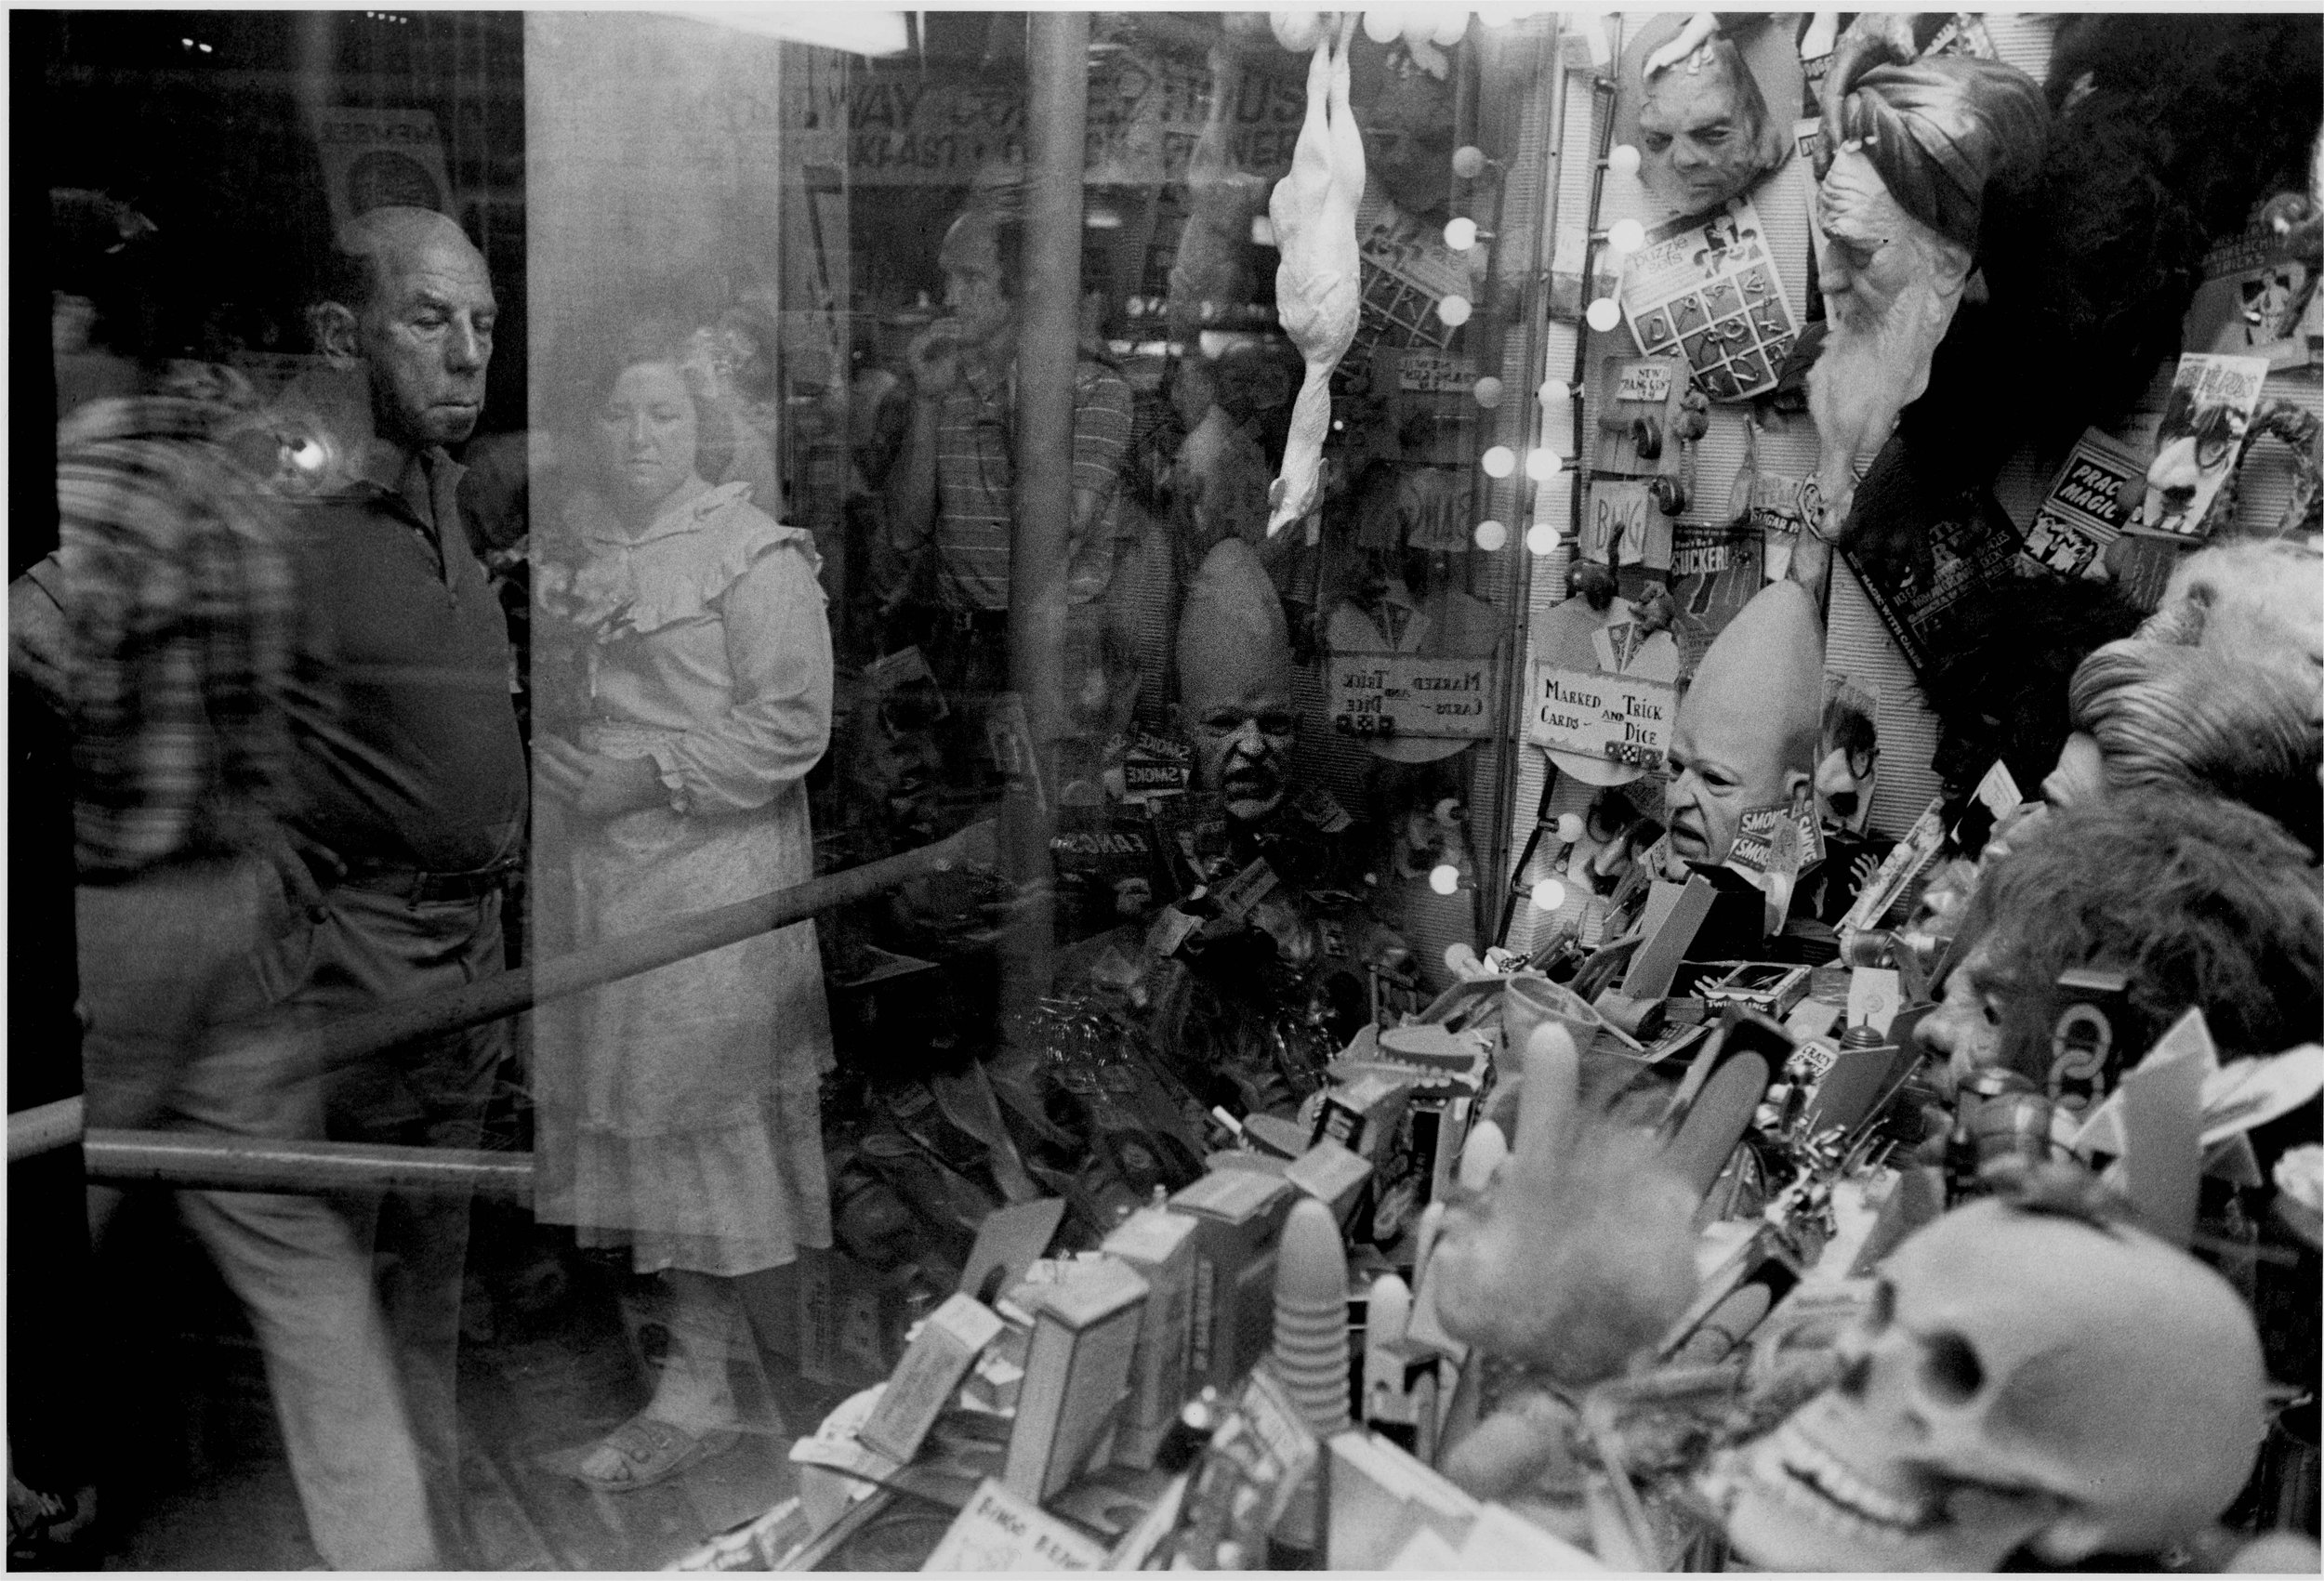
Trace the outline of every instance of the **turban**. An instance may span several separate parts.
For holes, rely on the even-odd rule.
[[[1957,56],[1931,57],[1905,63],[1879,63],[1886,51],[1875,46],[1846,51],[1834,64],[1824,104],[1819,178],[1841,145],[1856,141],[1903,210],[1931,229],[1974,252],[1977,244],[1987,186],[2008,190],[2030,179],[2044,154],[2050,112],[2037,83],[2007,64]]]

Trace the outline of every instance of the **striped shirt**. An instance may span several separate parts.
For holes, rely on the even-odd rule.
[[[1012,382],[1007,370],[989,380],[979,371],[964,367],[962,379],[944,396],[938,420],[936,543],[941,597],[950,609],[997,612],[1009,607],[1010,547],[1014,517]],[[1068,571],[1068,601],[1083,604],[1103,596],[1112,577],[1118,520],[1119,482],[1130,438],[1132,400],[1127,381],[1103,364],[1086,361],[1077,365],[1075,385],[1073,488],[1099,494],[1103,501],[1088,533],[1076,540]]]
[[[75,771],[75,855],[84,876],[124,875],[163,859],[241,844],[256,818],[283,808],[289,748],[284,702],[297,654],[292,569],[264,483],[233,464],[217,440],[224,409],[196,401],[154,397],[97,401],[73,412],[58,431],[59,547],[53,560],[28,573],[65,612],[70,647],[69,708]]]

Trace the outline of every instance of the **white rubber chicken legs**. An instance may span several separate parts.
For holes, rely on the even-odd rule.
[[[1314,49],[1308,79],[1306,114],[1288,174],[1275,185],[1268,208],[1280,259],[1276,278],[1277,319],[1304,359],[1304,378],[1294,406],[1281,471],[1272,492],[1268,535],[1306,516],[1318,505],[1321,448],[1328,429],[1330,375],[1352,343],[1360,317],[1360,260],[1354,220],[1365,185],[1365,160],[1361,138],[1350,108],[1348,49],[1357,18],[1352,11],[1341,15],[1336,41],[1327,34]]]

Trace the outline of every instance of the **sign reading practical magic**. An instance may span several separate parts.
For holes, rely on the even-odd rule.
[[[1659,761],[1667,752],[1670,725],[1676,710],[1677,686],[1634,675],[1559,667],[1536,659],[1527,668],[1527,740],[1544,747],[1644,766]]]
[[[1343,733],[1477,740],[1494,732],[1499,717],[1496,665],[1490,659],[1433,658],[1406,653],[1342,652],[1329,655],[1327,675],[1329,711],[1335,728]]]

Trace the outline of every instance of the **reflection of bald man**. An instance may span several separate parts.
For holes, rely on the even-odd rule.
[[[481,415],[497,309],[484,259],[453,221],[429,210],[381,207],[346,226],[310,323],[326,370],[310,390],[327,464],[313,492],[292,500],[299,597],[344,705],[329,709],[295,698],[298,804],[292,817],[326,891],[315,918],[275,942],[258,974],[297,1014],[327,1016],[467,984],[504,968],[500,891],[517,867],[529,794],[510,693],[507,626],[462,519],[459,468],[442,447],[468,440]],[[382,1294],[442,1561],[464,1564],[455,1378],[469,1204],[464,1196],[391,1193],[348,1205],[359,1236],[396,1271]],[[334,1140],[455,1148],[479,1145],[484,1107],[508,1045],[506,1022],[410,1044],[333,1077],[326,1098]]]
[[[1672,779],[1666,797],[1672,854],[1685,863],[1713,867],[1727,860],[1744,812],[1767,806],[1790,806],[1811,788],[1820,724],[1822,639],[1813,598],[1797,583],[1784,582],[1762,589],[1712,642],[1677,711],[1669,759]]]

